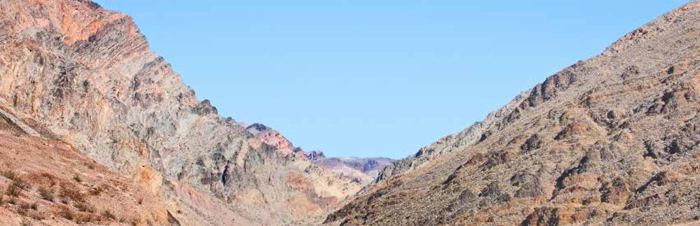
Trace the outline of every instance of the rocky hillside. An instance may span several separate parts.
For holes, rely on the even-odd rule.
[[[250,224],[269,225],[314,223],[362,187],[349,177],[318,167],[302,156],[294,155],[292,144],[276,131],[268,129],[260,131],[219,115],[209,101],[198,101],[193,90],[187,87],[164,59],[150,52],[147,42],[129,17],[121,13],[106,10],[88,0],[1,0],[0,6],[0,106],[24,117],[28,125],[44,138],[70,144],[74,150],[115,172],[138,183],[160,198],[182,204],[182,209],[166,208],[178,220],[191,222],[185,225],[223,225]]]
[[[422,150],[414,157],[397,162],[382,173],[381,180],[368,191],[326,219],[327,224],[356,225],[535,225],[590,224],[633,225],[700,224],[700,84],[700,2],[694,1],[651,22],[621,38],[601,54],[562,70],[523,94],[485,120],[460,133],[447,137]]]
[[[32,128],[3,105],[0,109],[0,166],[2,169],[0,179],[0,225],[73,225],[77,224],[96,225],[117,224],[121,225],[140,224],[179,225],[192,223],[187,221],[177,221],[174,216],[183,214],[180,203],[168,201],[158,196],[154,196],[153,189],[142,185],[136,180],[124,177],[100,165],[78,152],[65,142],[49,138],[48,133]]]

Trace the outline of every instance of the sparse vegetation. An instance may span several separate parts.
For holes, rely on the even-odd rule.
[[[6,171],[2,171],[2,175],[12,181],[12,183],[7,187],[6,192],[7,195],[14,197],[18,196],[21,192],[22,188],[26,190],[31,189],[31,185],[26,182],[21,178],[13,171],[10,170]]]
[[[92,213],[96,212],[93,206],[88,204],[89,203],[81,202],[75,202],[74,206],[81,212]]]
[[[31,206],[33,206],[29,203],[25,202],[21,202],[19,206],[21,209],[26,210],[31,209]]]
[[[105,187],[108,185],[103,184],[99,186],[96,186],[98,187],[92,189],[90,192],[91,195],[94,196],[98,196],[103,192],[105,191]]]
[[[10,170],[6,170],[8,171],[4,171],[3,170],[2,175],[5,177],[11,180],[15,180],[15,179],[17,175],[14,171]]]
[[[138,216],[137,216],[133,218],[131,222],[131,225],[134,226],[142,225],[143,224],[143,220]]]
[[[16,177],[14,181],[12,182],[12,186],[15,186],[23,190],[29,190],[32,188],[31,184],[27,183],[25,180],[20,177]]]
[[[73,177],[73,178],[76,182],[81,183],[83,182],[83,179],[77,174],[76,173]]]
[[[41,172],[43,173],[35,174],[34,174],[33,178],[37,181],[31,181],[36,183],[32,183],[35,184],[49,184],[49,187],[52,187],[56,185],[57,184],[57,180],[55,176],[50,174],[51,173]]]
[[[9,170],[7,171],[3,171],[2,174],[5,177],[13,181],[11,186],[15,186],[26,190],[31,189],[31,185],[28,183],[18,175],[15,171]]]
[[[22,226],[31,226],[32,224],[31,220],[27,219],[23,219],[21,223]]]
[[[99,216],[95,216],[91,214],[84,214],[78,213],[74,211],[69,207],[62,207],[61,211],[59,213],[61,216],[67,220],[73,221],[79,224],[96,221],[99,220]]]
[[[99,219],[99,217],[91,214],[77,214],[75,217],[74,222],[78,223],[79,224],[91,222],[100,220]]]
[[[117,219],[116,215],[115,215],[109,210],[104,210],[102,214],[102,216],[108,219],[116,220]]]
[[[76,213],[74,211],[67,207],[64,207],[59,213],[62,217],[68,220],[69,220],[73,221],[76,217]]]
[[[20,202],[19,207],[17,210],[18,214],[25,216],[30,216],[32,212],[36,212],[37,209],[38,211],[38,205],[35,203],[29,204],[31,203],[24,202]],[[35,211],[30,211],[30,210],[34,210]]]
[[[53,188],[41,187],[38,190],[39,193],[42,199],[53,202],[55,192]]]
[[[43,214],[39,212],[33,212],[35,213],[31,214],[30,215],[31,218],[36,220],[39,221],[46,219],[46,218],[45,214]]]
[[[65,202],[66,200],[64,199],[71,199],[71,200],[79,202],[84,202],[85,200],[85,195],[80,192],[76,187],[69,184],[63,183],[61,185],[61,190],[59,196],[63,198]]]
[[[18,197],[21,193],[22,188],[21,188],[19,184],[15,182],[14,182],[9,186],[8,186],[6,190],[6,194],[11,197]]]
[[[32,219],[36,220],[41,221],[45,219],[46,219],[46,215],[42,213],[37,212],[31,215]]]
[[[17,209],[17,213],[23,216],[27,216],[29,211],[30,205],[28,203],[20,202]]]

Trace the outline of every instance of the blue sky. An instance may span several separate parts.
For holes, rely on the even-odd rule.
[[[296,145],[308,150],[322,150],[329,156],[347,156],[360,157],[379,156],[402,158],[446,135],[460,131],[503,105],[520,92],[530,88],[550,75],[576,62],[598,54],[619,37],[685,2],[676,0],[653,1],[643,0],[536,1],[392,0],[301,0],[293,1],[271,0],[214,0],[202,1],[180,0],[96,0],[105,8],[124,12],[132,16],[156,53],[163,56],[196,92],[199,99],[210,99],[221,115],[244,122],[260,122],[278,130]]]

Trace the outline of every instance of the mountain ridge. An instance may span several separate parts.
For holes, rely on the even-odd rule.
[[[26,116],[37,125],[32,128],[42,128],[51,133],[50,137],[70,144],[79,152],[127,178],[137,181],[158,197],[177,203],[178,208],[171,209],[172,217],[201,225],[227,225],[232,223],[218,219],[235,219],[234,224],[308,224],[321,220],[326,213],[338,206],[366,183],[315,165],[304,157],[294,154],[295,147],[280,133],[261,125],[266,130],[254,132],[242,123],[218,115],[218,111],[208,100],[198,101],[193,90],[184,84],[182,79],[163,58],[150,51],[147,41],[128,15],[106,10],[91,1],[83,0],[8,0],[0,2],[0,52],[0,100],[5,108]]]
[[[697,124],[698,76],[698,33],[700,26],[700,3],[693,1],[625,35],[599,55],[577,63],[551,76],[501,109],[503,114],[485,127],[479,123],[460,133],[444,138],[410,158],[398,161],[384,171],[375,185],[325,220],[331,225],[481,225],[636,224],[697,224],[700,219],[694,201],[700,196],[697,192],[699,173]]]

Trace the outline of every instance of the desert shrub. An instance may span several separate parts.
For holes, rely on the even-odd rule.
[[[95,187],[90,191],[90,195],[94,196],[98,196],[104,192],[110,189],[110,187],[109,185],[105,183]]]
[[[19,206],[22,209],[26,210],[31,209],[31,204],[26,202],[21,202]]]
[[[108,219],[116,220],[117,217],[109,210],[104,210],[102,214],[102,216]]]
[[[10,170],[6,170],[8,171],[4,171],[3,170],[2,175],[5,177],[11,180],[16,180],[14,179],[18,176],[17,175],[14,171]]]
[[[63,207],[59,213],[62,217],[68,220],[73,221],[76,217],[76,213],[74,211],[67,207]]]
[[[94,207],[88,204],[89,203],[81,202],[77,202],[73,205],[81,212],[92,213],[94,213]]]
[[[29,208],[30,208],[28,203],[24,203],[20,202],[19,207],[17,210],[17,213],[23,216],[27,216],[29,211],[28,212]]]
[[[19,205],[19,209],[18,207],[17,212],[21,215],[25,216],[29,216],[30,209],[31,210],[37,210],[38,208],[37,204],[36,203],[32,204],[25,202],[20,202]]]
[[[84,202],[85,200],[85,195],[80,192],[76,187],[69,184],[63,183],[61,185],[61,190],[59,196],[63,198],[67,198],[73,200],[73,201]]]
[[[79,183],[82,183],[83,181],[81,177],[79,175],[75,174],[73,177],[74,180]]]
[[[31,204],[30,207],[30,208],[34,210],[38,210],[38,202],[35,202]]]
[[[16,176],[13,181],[12,184],[12,186],[15,186],[19,188],[24,190],[28,190],[32,188],[31,184],[27,183],[24,179],[18,176]]]
[[[0,194],[0,205],[1,207],[4,203],[4,195],[2,194]]]
[[[21,188],[27,190],[31,188],[31,185],[24,180],[24,178],[20,177],[19,174],[14,171],[10,170],[6,171],[3,171],[1,172],[2,176],[7,178],[12,181],[12,183]]]
[[[22,188],[15,182],[14,182],[9,186],[8,186],[6,190],[6,194],[11,197],[18,197],[21,193]]]
[[[23,219],[21,223],[22,226],[31,226],[32,224],[31,220],[27,219]]]
[[[131,222],[131,225],[134,226],[142,225],[143,224],[143,220],[138,216],[137,216],[133,218]]]
[[[39,193],[42,199],[53,202],[54,198],[55,192],[53,188],[41,187],[38,190]]]
[[[73,221],[79,224],[87,223],[100,220],[99,219],[99,217],[95,216],[94,216],[91,214],[76,214]]]
[[[49,185],[49,187],[54,187],[57,183],[57,178],[49,173],[45,172],[41,172],[43,173],[31,173],[26,176],[27,180],[32,184]]]
[[[13,181],[12,183],[14,186],[18,186],[19,188],[27,190],[31,189],[31,185],[28,183],[22,178],[14,171],[10,170],[6,170],[8,171],[3,171],[2,174],[5,177]]]
[[[30,214],[30,217],[35,220],[40,221],[41,221],[47,218],[46,214],[38,212],[34,212]]]

